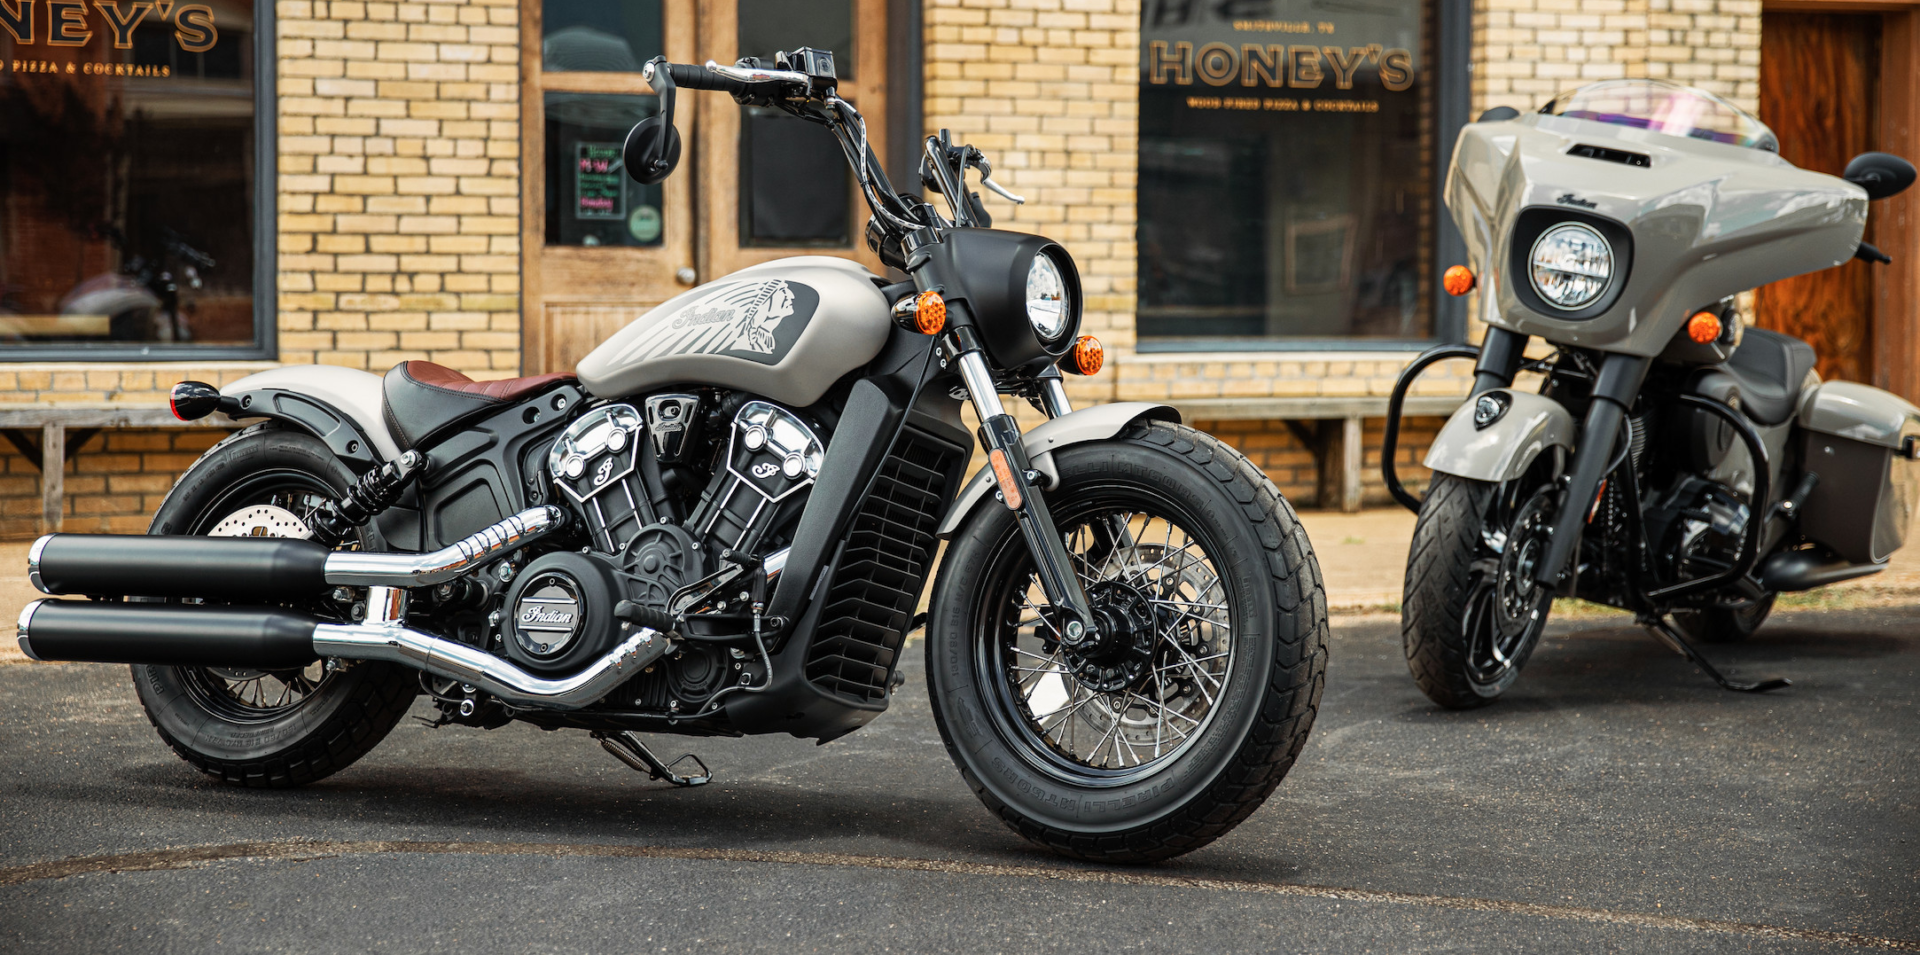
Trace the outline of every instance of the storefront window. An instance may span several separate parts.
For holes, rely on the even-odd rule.
[[[250,0],[171,3],[49,1],[0,4],[0,349],[47,357],[160,356],[188,347],[249,354],[261,350],[269,309],[257,306],[256,263],[271,257],[257,248],[261,188],[256,121],[256,20]]]
[[[1432,337],[1434,326],[1429,294],[1434,226],[1431,83],[1425,77],[1427,15],[1424,0],[1381,0],[1337,4],[1308,0],[1147,0],[1143,6],[1138,222],[1139,288],[1138,332],[1143,347],[1227,347],[1333,339],[1419,340]]]

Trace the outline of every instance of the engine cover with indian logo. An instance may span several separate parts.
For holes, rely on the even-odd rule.
[[[518,573],[508,591],[500,626],[506,655],[527,670],[548,674],[563,674],[575,671],[606,653],[617,643],[619,625],[613,614],[620,592],[612,566],[599,557],[571,552],[555,552],[536,558]]]

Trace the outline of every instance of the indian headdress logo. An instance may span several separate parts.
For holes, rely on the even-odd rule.
[[[727,354],[770,362],[778,361],[810,317],[818,297],[810,288],[781,279],[726,284],[684,306],[646,330],[630,353],[636,360],[675,354]]]

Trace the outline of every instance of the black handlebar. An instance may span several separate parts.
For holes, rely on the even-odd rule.
[[[720,75],[701,65],[661,63],[675,86],[685,89],[718,91],[736,95],[747,92],[755,85]]]

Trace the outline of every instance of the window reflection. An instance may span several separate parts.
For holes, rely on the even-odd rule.
[[[742,244],[752,246],[804,246],[844,247],[851,244],[852,177],[838,143],[825,128],[772,109],[742,107],[740,128],[739,225]],[[844,81],[854,77],[853,0],[738,0],[738,48],[742,56],[754,56],[770,63],[775,53],[807,47],[834,52],[836,73]]]
[[[660,0],[542,0],[542,52],[543,70],[579,72],[638,72],[645,63],[663,52]]]
[[[0,344],[112,345],[126,343],[250,344],[256,341],[253,280],[255,216],[252,4],[243,0],[222,0],[181,10],[188,23],[161,22],[148,5],[114,6],[114,15],[139,18],[115,26],[101,10],[84,20],[85,42],[55,46],[51,28],[30,44],[0,29],[0,54],[11,68],[0,74]]]

